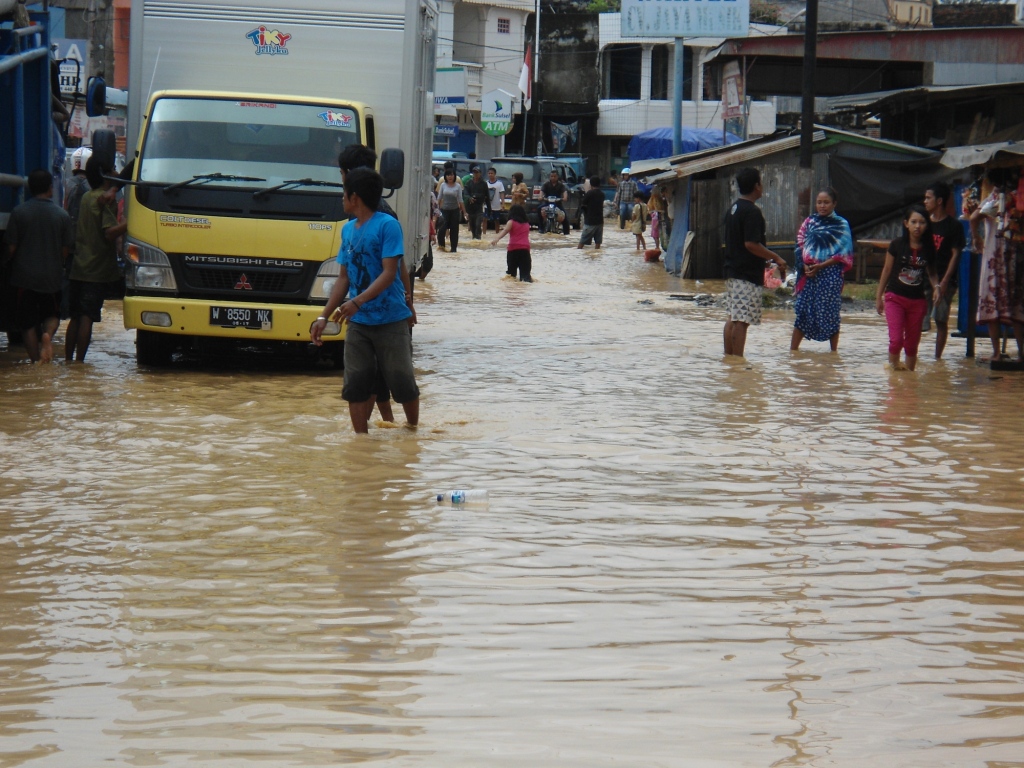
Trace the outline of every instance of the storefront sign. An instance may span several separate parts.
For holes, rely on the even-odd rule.
[[[466,108],[466,80],[464,67],[448,67],[436,69],[434,97],[435,109],[435,114],[441,114],[454,116],[457,110]]]
[[[84,94],[86,90],[89,45],[86,39],[78,39],[54,38],[51,42],[55,59],[59,61],[59,78],[61,95],[71,95],[75,93]]]
[[[621,0],[621,37],[709,37],[732,38],[747,37],[749,32],[749,15],[750,0]]]
[[[481,128],[485,134],[496,137],[506,135],[511,130],[513,117],[512,105],[514,100],[512,94],[500,89],[496,89],[485,94],[481,99],[481,110],[480,114]]]
[[[722,106],[722,115],[724,119],[738,118],[743,116],[744,96],[744,87],[742,74],[738,62],[733,61],[726,64],[723,69]]]

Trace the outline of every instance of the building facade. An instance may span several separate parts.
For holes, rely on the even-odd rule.
[[[900,26],[921,27],[932,27],[932,18],[933,0],[890,0],[889,4],[892,21]]]
[[[534,0],[440,0],[437,53],[438,78],[435,87],[435,110],[437,125],[434,149],[464,152],[484,159],[505,154],[505,136],[491,137],[481,129],[481,100],[484,95],[495,90],[505,91],[511,99],[514,113],[520,113],[522,100],[518,85],[525,56],[527,20],[533,18]]]
[[[675,86],[675,65],[674,40],[658,38],[622,38],[620,13],[602,13],[599,19],[601,91],[597,129],[601,150],[600,166],[616,172],[628,163],[627,148],[630,138],[643,131],[672,125],[672,97]],[[722,129],[724,125],[720,82],[706,82],[706,64],[724,39],[694,38],[685,40],[682,122],[685,127]],[[770,134],[775,131],[775,107],[766,101],[754,101],[749,104],[746,133],[752,137]],[[780,28],[752,24],[752,35],[762,35]]]

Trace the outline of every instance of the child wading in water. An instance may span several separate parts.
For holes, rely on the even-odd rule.
[[[644,202],[641,193],[637,192],[634,196],[635,201],[631,221],[631,231],[636,237],[636,250],[641,251],[646,251],[646,242],[643,234],[646,226],[646,221],[648,210],[647,206]]]
[[[902,237],[890,242],[879,284],[876,302],[877,312],[886,316],[889,334],[888,358],[892,370],[914,370],[916,366],[923,319],[928,310],[927,291],[931,290],[938,297],[938,281],[935,274],[936,253],[927,213],[923,206],[913,205],[907,209],[904,219]],[[905,351],[906,366],[900,362],[901,350]]]
[[[532,264],[529,238],[530,226],[525,209],[522,205],[512,205],[509,211],[509,219],[496,238],[492,241],[492,245],[497,245],[504,236],[509,235],[509,240],[507,254],[507,274],[515,277],[518,271],[520,281],[532,282],[531,273]]]

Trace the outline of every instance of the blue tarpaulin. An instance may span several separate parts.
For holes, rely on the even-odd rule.
[[[635,135],[630,141],[628,151],[631,164],[643,160],[663,158],[673,156],[673,127],[651,129]],[[682,153],[685,154],[723,146],[723,134],[721,130],[683,127],[682,132]],[[729,132],[726,136],[727,144],[734,144],[742,140]]]

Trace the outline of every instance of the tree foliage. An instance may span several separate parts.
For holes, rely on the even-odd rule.
[[[768,0],[751,0],[750,7],[750,19],[751,23],[777,24],[781,23],[782,12],[780,7],[775,3]]]

